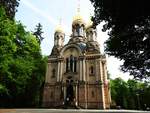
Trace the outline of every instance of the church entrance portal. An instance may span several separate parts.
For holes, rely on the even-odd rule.
[[[64,104],[69,105],[73,105],[74,103],[74,91],[73,84],[73,80],[67,80],[66,83],[67,81],[66,94],[66,103]]]

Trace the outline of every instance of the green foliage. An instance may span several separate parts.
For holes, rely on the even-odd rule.
[[[116,79],[110,81],[111,92],[112,102],[115,102],[113,103],[113,107],[116,106],[121,106],[121,108],[128,109],[141,109],[146,110],[146,107],[150,107],[150,97],[147,95],[150,95],[150,84],[146,83],[139,82],[135,80],[130,80],[130,79],[126,82],[120,78],[116,78]]]
[[[8,18],[13,19],[17,10],[17,9],[15,8],[19,6],[19,1],[21,0],[0,0],[0,7],[4,7],[4,8],[6,12],[7,17],[10,17]],[[0,12],[0,14],[1,14],[1,13]]]
[[[122,78],[118,78],[110,82],[111,86],[111,89],[112,99],[115,100],[116,104],[124,108],[127,108],[126,101],[125,97],[126,98],[127,97],[127,93],[128,91],[126,82],[121,79]]]
[[[148,79],[150,76],[150,47],[149,48],[150,40],[150,14],[149,12],[150,8],[148,4],[148,1],[126,0],[120,1],[122,0],[91,0],[95,9],[95,14],[93,18],[94,24],[95,26],[101,22],[104,21],[106,22],[104,26],[103,27],[103,31],[110,30],[109,34],[109,38],[106,42],[106,46],[105,50],[107,54],[117,57],[119,59],[124,61],[123,66],[122,64],[121,69],[125,72],[129,71],[128,72],[136,78],[139,79]]]
[[[3,9],[4,8],[0,8],[0,11],[2,15],[0,17],[0,98],[1,102],[0,103],[0,107],[23,107],[40,106],[40,100],[42,95],[41,94],[44,81],[47,57],[42,57],[39,43],[37,42],[36,37],[29,32],[25,31],[24,27],[20,22],[16,22],[7,18]]]

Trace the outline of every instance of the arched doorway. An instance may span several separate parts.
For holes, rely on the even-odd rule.
[[[74,100],[74,93],[73,80],[67,80],[66,83],[67,83],[66,92],[66,103],[64,104],[69,105],[73,104]]]

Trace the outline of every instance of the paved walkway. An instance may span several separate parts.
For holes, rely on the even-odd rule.
[[[73,109],[0,109],[0,113],[150,113],[150,111],[142,111],[128,110],[83,110],[81,109],[77,110]]]

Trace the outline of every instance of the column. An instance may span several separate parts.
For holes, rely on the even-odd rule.
[[[70,71],[70,56],[68,59],[68,71]]]
[[[106,87],[108,92],[105,93],[108,93],[106,98],[109,98],[105,100],[108,101],[106,102],[106,106],[109,107],[109,103],[111,102],[111,97],[110,94],[111,96],[110,92],[109,85],[108,81],[109,83],[108,78],[107,71],[106,60],[104,63],[104,77],[105,85],[107,85],[107,87]]]
[[[86,68],[85,66],[86,72],[86,81],[90,82],[88,81],[90,81],[89,79],[89,75],[88,71],[89,73],[88,69],[89,71],[89,66],[88,61],[84,62],[86,63]]]
[[[100,60],[96,60],[96,62],[94,63],[96,63],[94,71],[96,72],[94,72],[96,77],[96,81],[100,80],[101,73],[100,72],[101,68],[100,70],[100,65],[99,64]]]
[[[77,87],[78,83],[77,81],[75,88],[76,88],[75,91],[76,89],[76,94],[75,105],[78,106],[78,88]]]
[[[62,103],[64,106],[64,85],[62,81],[62,90],[63,96],[62,99],[63,97]]]
[[[85,107],[87,110],[87,86],[85,82]]]
[[[85,72],[85,59],[83,59],[82,64],[83,68],[82,72],[83,70],[83,80],[86,81]]]
[[[106,61],[104,64],[104,77],[106,81],[108,79],[107,74]]]
[[[60,62],[58,62],[58,66],[57,73],[57,82],[59,82],[60,76]]]
[[[66,83],[64,86],[64,103],[65,105],[66,97]]]
[[[73,61],[72,68],[72,72],[76,72],[74,70],[75,63],[75,60],[73,56]]]
[[[103,66],[102,68],[103,64],[102,66],[102,60],[100,60],[100,70],[101,76],[100,76],[102,83],[101,87],[102,97],[103,109],[105,109],[106,108],[105,103],[104,90],[104,86],[103,81],[104,83],[103,78]]]
[[[63,66],[63,61],[61,61],[60,64],[60,77],[59,81],[62,81],[62,76],[63,72],[62,74]]]
[[[80,71],[79,72],[81,82],[82,80],[82,60],[80,58],[79,63],[79,69]]]
[[[100,76],[100,80],[103,81],[103,73],[102,62],[103,61],[99,60],[99,66]]]

